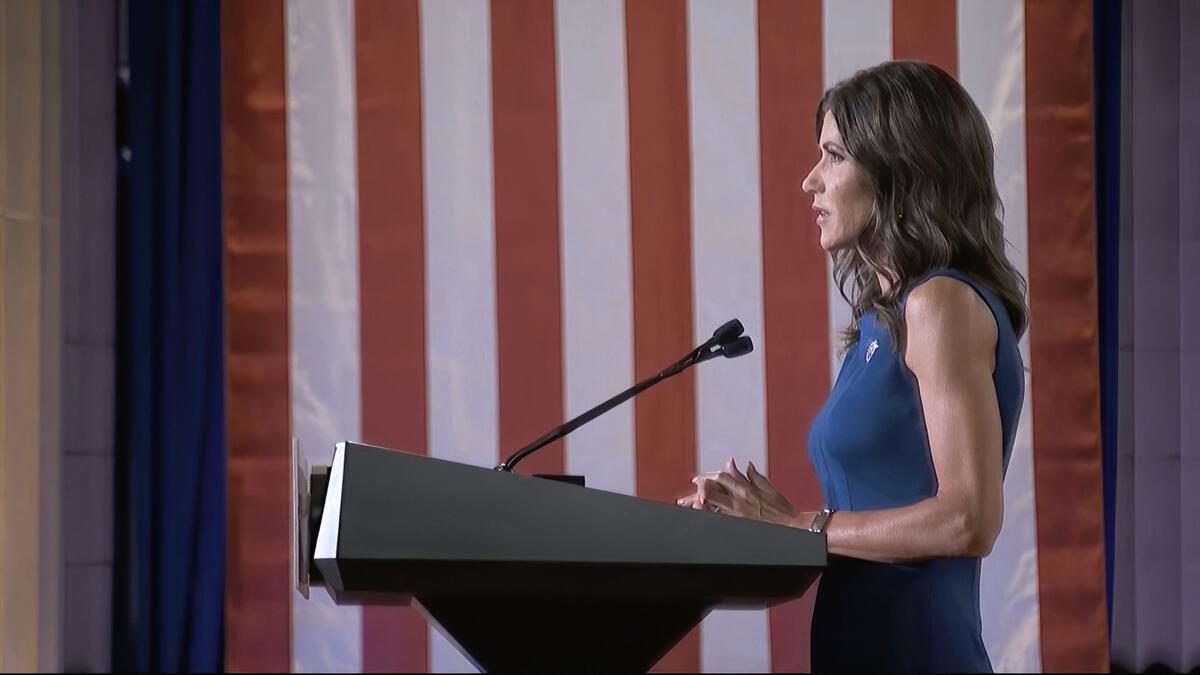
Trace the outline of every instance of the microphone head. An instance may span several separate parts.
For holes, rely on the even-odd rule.
[[[744,328],[742,324],[738,319],[734,318],[719,327],[713,334],[713,338],[720,346],[726,346],[735,340],[744,333]]]
[[[726,358],[735,358],[749,353],[753,351],[753,344],[750,336],[742,336],[735,339],[731,342],[723,347],[723,353]]]

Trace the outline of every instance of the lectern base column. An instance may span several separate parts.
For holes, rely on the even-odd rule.
[[[474,595],[470,597],[422,597],[415,601],[427,618],[479,668],[490,673],[527,672],[589,673],[645,673],[709,613],[708,607],[682,602],[615,602],[598,599],[581,602],[579,598],[514,596],[508,595],[486,598]]]

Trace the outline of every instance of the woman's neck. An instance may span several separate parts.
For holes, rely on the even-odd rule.
[[[890,290],[891,282],[883,274],[877,273],[877,279],[880,287],[881,293],[885,294]]]

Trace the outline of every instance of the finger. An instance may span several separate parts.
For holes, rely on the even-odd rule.
[[[704,506],[708,510],[718,510],[723,513],[730,514],[734,514],[734,500],[729,494],[715,494],[708,499]]]
[[[692,494],[681,498],[676,501],[678,505],[687,507],[691,507],[699,501],[698,494]]]
[[[699,477],[695,482],[699,492],[703,492],[706,501],[711,498],[714,494],[719,493],[732,494],[744,492],[744,489],[728,474],[722,473],[714,474],[711,478],[707,476]]]
[[[697,494],[701,505],[705,505],[714,493],[724,492],[724,488],[716,478],[698,477],[694,482],[697,488]]]
[[[747,465],[747,469],[746,474],[747,478],[751,484],[760,489],[768,489],[772,487],[766,477],[759,473],[751,460]]]
[[[720,486],[731,494],[742,494],[746,492],[745,487],[748,486],[744,479],[727,472],[721,472],[712,482]]]
[[[747,477],[739,470],[733,457],[731,455],[727,460],[725,472],[732,476],[736,481],[744,483],[749,483]]]
[[[730,481],[730,476],[721,472],[715,472],[698,475],[691,481],[698,487],[705,486],[709,489],[725,489]]]

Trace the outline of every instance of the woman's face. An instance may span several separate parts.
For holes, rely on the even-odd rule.
[[[820,246],[830,252],[853,244],[862,232],[872,211],[873,198],[866,175],[847,152],[832,114],[826,111],[819,141],[820,159],[802,183],[802,189],[813,195],[813,208],[816,213],[816,223],[820,230]]]

